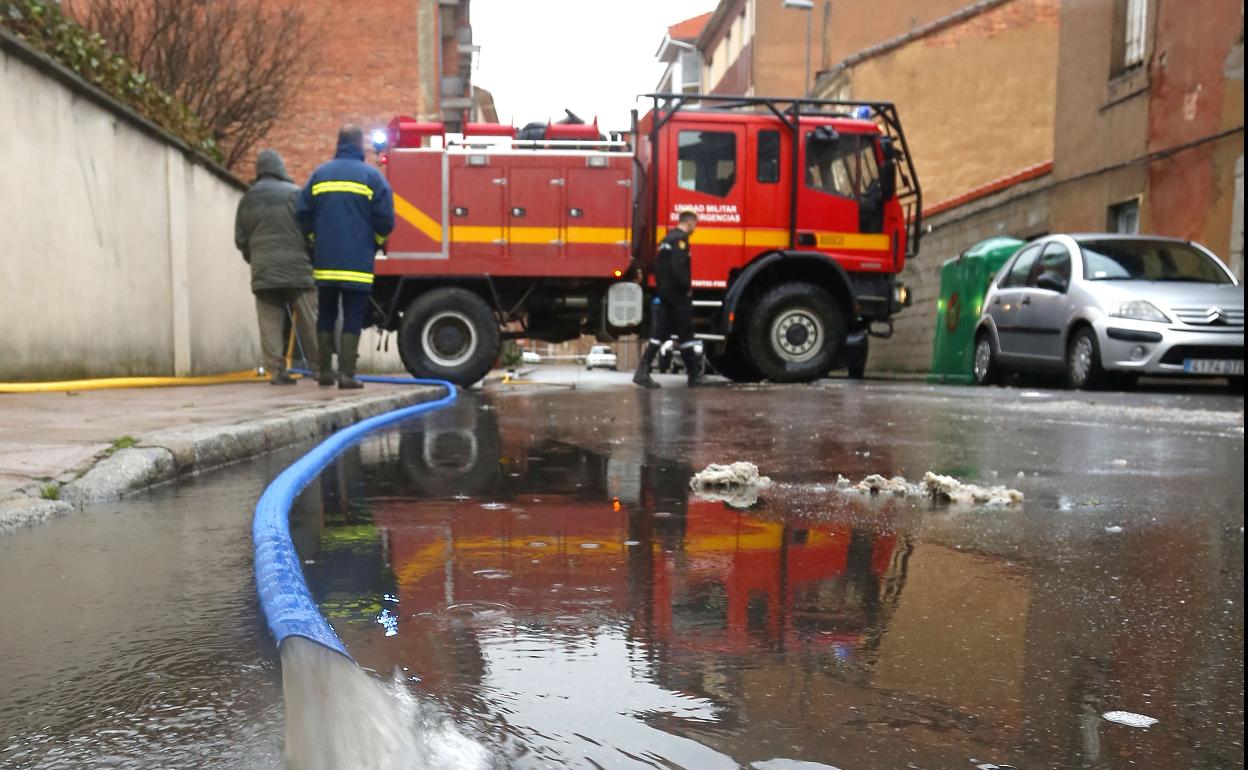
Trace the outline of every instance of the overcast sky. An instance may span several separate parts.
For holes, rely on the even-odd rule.
[[[653,91],[664,68],[653,57],[669,25],[715,8],[716,0],[472,0],[471,15],[474,43],[481,47],[473,82],[493,93],[501,122],[521,126],[530,121],[562,118],[565,106],[589,122],[596,116],[603,129],[626,129],[636,94]]]

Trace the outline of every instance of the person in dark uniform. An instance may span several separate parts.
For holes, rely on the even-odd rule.
[[[703,375],[692,327],[692,297],[690,237],[696,228],[698,219],[694,212],[686,210],[679,215],[678,224],[665,236],[658,249],[655,269],[657,295],[653,301],[652,332],[633,378],[635,384],[649,388],[659,387],[650,374],[653,363],[664,341],[675,335],[688,376],[688,383],[691,387],[702,383]]]
[[[394,227],[395,221],[392,191],[381,172],[366,163],[364,133],[358,126],[348,125],[340,129],[335,157],[315,170],[300,193],[296,204],[296,217],[304,234],[313,244],[313,276],[318,288],[317,342],[319,354],[319,384],[328,386],[334,383],[330,359],[340,300],[343,314],[338,384],[344,390],[364,387],[355,377],[359,338],[367,312],[373,284],[375,254]]]

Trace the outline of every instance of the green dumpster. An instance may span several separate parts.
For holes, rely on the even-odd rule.
[[[1007,237],[994,237],[976,244],[957,257],[946,261],[941,268],[940,293],[937,308],[938,312],[931,367],[928,380],[932,382],[967,384],[973,382],[972,364],[973,360],[974,333],[989,283],[1003,265],[1025,241]]]

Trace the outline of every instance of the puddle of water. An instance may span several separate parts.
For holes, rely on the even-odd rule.
[[[360,669],[355,663],[341,655],[302,638],[292,636],[281,647],[282,681],[285,704],[286,749],[284,766],[289,770],[393,770],[400,767],[412,770],[442,770],[446,768],[486,770],[494,765],[487,749],[468,738],[430,704],[420,700],[399,680],[388,684]]]
[[[762,421],[743,421],[731,402],[747,394],[727,392],[653,410],[621,398],[507,398],[494,411],[450,414],[405,430],[380,464],[363,463],[351,496],[330,499],[309,577],[315,595],[350,598],[331,619],[356,657],[369,669],[406,671],[410,689],[435,703],[508,767],[841,768],[927,766],[1187,766],[1238,754],[1236,714],[1242,714],[1241,605],[1231,598],[1242,585],[1242,533],[1221,532],[1216,515],[1201,530],[1171,511],[1211,493],[1208,478],[1177,483],[1146,500],[1094,473],[1098,440],[1074,434],[1057,442],[1070,454],[1052,457],[1043,438],[1026,446],[1006,439],[989,420],[976,433],[962,417],[915,423],[900,437],[866,407],[858,418],[889,433],[803,441]],[[1014,509],[949,508],[900,499],[857,499],[835,493],[836,474],[938,471],[985,484],[1023,466],[1040,468],[1064,493],[1030,485],[1026,502]],[[748,511],[688,495],[688,481],[696,467],[748,457],[779,483]],[[1203,680],[1227,682],[1216,697],[1225,716],[1188,729],[1177,715],[1206,713],[1204,703],[1173,672],[1198,670]],[[796,425],[817,425],[827,404],[814,398],[748,393],[748,401],[782,400]],[[1123,735],[1100,715],[1115,708],[1159,715],[1160,726]],[[369,559],[336,558],[334,529],[369,531]],[[442,455],[422,450],[469,426],[478,440]],[[394,633],[386,637],[371,597],[396,596]],[[1227,473],[1216,453],[1182,460],[1211,474]],[[1179,616],[1204,628],[1197,645],[1170,625]],[[1104,502],[1091,511],[1061,503],[1094,495]],[[1193,584],[1214,573],[1229,575],[1226,584]],[[707,435],[724,436],[707,457]],[[501,506],[486,517],[481,500]]]
[[[1004,419],[989,399],[954,399],[917,410],[908,400],[859,388],[642,393],[612,391],[502,398],[489,410],[465,407],[367,440],[340,459],[297,500],[291,527],[314,593],[364,670],[320,649],[284,648],[281,668],[256,608],[248,532],[254,499],[292,456],[278,454],[0,539],[0,767],[276,768],[286,745],[291,766],[383,767],[395,755],[434,766],[735,768],[1015,767],[1242,767],[1243,715],[1243,438],[1149,424],[1144,411],[1110,431],[1103,419],[1033,421],[1017,409]],[[832,490],[837,475],[920,474],[928,469],[982,484],[1008,480],[1027,494],[1017,510],[938,509],[898,500],[847,500]],[[687,495],[692,470],[738,458],[756,462],[778,485],[744,512]],[[1158,720],[1145,729],[1105,718],[1117,711]],[[1105,473],[1108,461],[1122,457],[1132,472]]]

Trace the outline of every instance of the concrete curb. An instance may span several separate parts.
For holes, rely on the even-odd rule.
[[[0,536],[23,527],[33,525],[71,512],[75,509],[70,503],[59,500],[48,500],[28,498],[14,498],[0,501]]]
[[[290,410],[275,416],[233,424],[198,426],[154,432],[143,436],[138,446],[119,450],[99,461],[80,477],[60,488],[60,500],[19,497],[0,501],[0,535],[71,511],[86,504],[116,499],[175,479],[179,476],[222,466],[293,444],[314,439],[376,415],[437,398],[442,390],[435,387],[412,386],[368,396]]]

